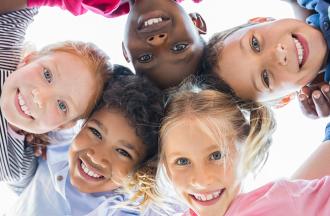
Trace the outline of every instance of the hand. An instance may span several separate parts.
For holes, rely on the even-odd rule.
[[[315,85],[307,86],[306,86],[301,89],[300,93],[298,93],[299,104],[303,113],[308,117],[314,119],[320,118],[322,117],[326,117],[330,115],[330,85],[324,82],[322,82]]]
[[[27,134],[26,137],[26,142],[32,145],[33,146],[34,154],[37,157],[42,157],[42,159],[46,160],[47,158],[46,149],[47,151],[47,145],[44,144],[42,140],[37,138],[37,137],[32,134]]]

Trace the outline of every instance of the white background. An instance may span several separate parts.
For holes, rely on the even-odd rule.
[[[113,19],[109,19],[90,13],[77,17],[70,14],[57,8],[45,8],[40,9],[39,14],[35,17],[35,21],[30,27],[26,38],[38,48],[53,42],[70,39],[94,42],[107,52],[111,56],[113,63],[123,64],[128,66],[122,56],[121,47],[121,39],[123,35],[123,28],[126,18],[125,16]],[[253,188],[261,185],[271,180],[283,177],[289,177],[298,167],[302,162],[322,141],[325,127],[328,119],[314,120],[308,119],[302,115],[296,101],[294,101],[285,107],[275,111],[277,119],[278,128],[274,136],[274,141],[270,151],[270,156],[264,168],[254,181],[250,182],[248,188]],[[182,5],[188,12],[199,12],[204,18],[208,25],[209,36],[213,33],[233,26],[241,24],[250,18],[261,16],[271,16],[275,18],[293,17],[293,13],[291,7],[284,2],[279,0],[238,0],[234,1],[206,0],[199,4],[194,4],[190,0],[186,0]],[[0,184],[0,215],[14,203],[16,197],[2,184]]]

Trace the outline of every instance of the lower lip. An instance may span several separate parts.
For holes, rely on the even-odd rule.
[[[81,166],[82,161],[79,158],[78,161],[78,165],[77,163],[79,173],[81,177],[85,180],[89,182],[99,182],[103,180],[103,178],[96,178],[92,177],[85,173],[82,167]]]
[[[302,63],[301,64],[301,68],[304,65],[309,55],[309,47],[307,42],[305,38],[302,36],[298,34],[296,35],[295,35],[297,39],[301,44],[302,45],[304,50]]]
[[[24,117],[28,119],[33,119],[32,117],[24,113],[22,109],[21,108],[20,104],[19,103],[18,94],[19,96],[19,90],[17,90],[15,97],[15,102],[14,100],[15,106],[16,108],[19,113]]]
[[[218,197],[211,200],[205,201],[201,201],[196,199],[193,195],[188,195],[191,196],[192,199],[200,205],[205,206],[210,206],[215,204],[221,197],[224,191],[223,189]]]

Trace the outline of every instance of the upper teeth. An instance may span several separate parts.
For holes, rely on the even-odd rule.
[[[144,22],[144,27],[146,27],[151,25],[156,24],[160,22],[162,22],[163,19],[160,17],[158,18],[153,18],[149,19]]]
[[[18,101],[21,108],[23,112],[27,115],[31,116],[31,113],[23,98],[21,94],[19,92],[18,97]]]
[[[295,42],[296,48],[298,52],[298,60],[300,66],[301,64],[303,59],[304,49],[301,43],[295,38],[293,38],[294,42]]]
[[[218,192],[214,192],[209,194],[193,194],[193,195],[197,200],[202,201],[208,201],[216,198],[220,196],[221,192],[222,191],[216,191]]]
[[[102,176],[97,174],[91,170],[82,162],[81,161],[81,166],[84,172],[88,175],[95,178],[99,178]]]

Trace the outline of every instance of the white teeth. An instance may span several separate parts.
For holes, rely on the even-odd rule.
[[[197,200],[202,201],[209,201],[214,199],[220,196],[221,192],[222,191],[216,191],[218,192],[214,192],[206,195],[202,194],[193,194],[193,195]]]
[[[151,26],[151,25],[159,23],[163,21],[164,20],[160,17],[158,18],[154,18],[148,19],[148,20],[144,22],[144,27]]]
[[[304,50],[302,44],[295,38],[293,38],[293,39],[295,43],[296,48],[298,52],[298,60],[300,66],[303,60],[303,58]]]
[[[88,168],[83,162],[81,162],[81,166],[84,172],[88,175],[95,178],[99,178],[102,176],[95,173],[89,169]]]
[[[31,113],[24,100],[21,94],[19,92],[18,97],[18,101],[21,108],[23,112],[27,115],[31,116]]]

